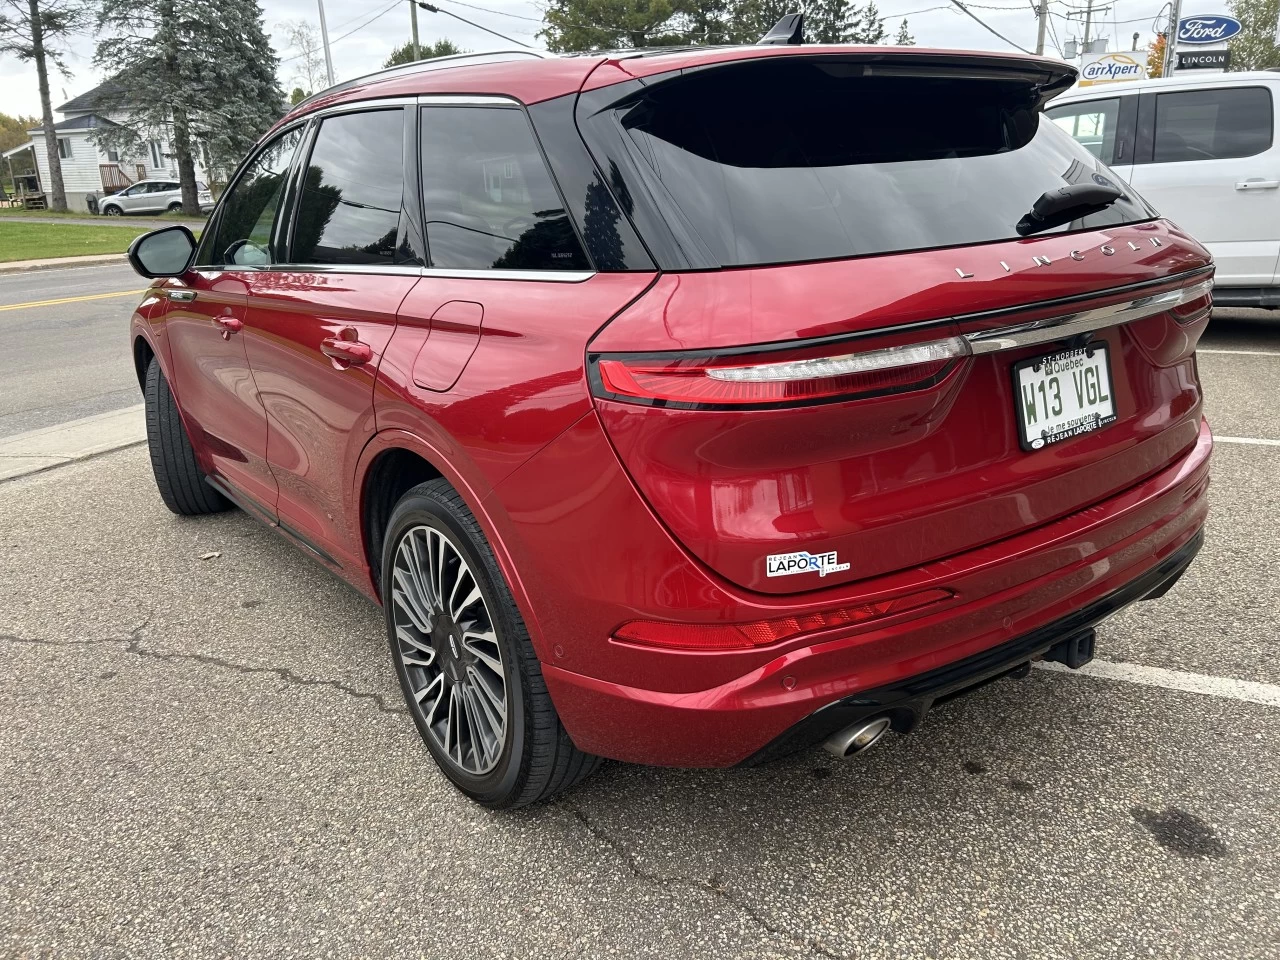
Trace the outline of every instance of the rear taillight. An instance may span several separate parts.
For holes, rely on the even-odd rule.
[[[773,644],[807,634],[843,626],[859,626],[931,605],[951,598],[953,594],[947,590],[931,589],[893,599],[782,618],[741,623],[710,624],[679,623],[640,620],[627,622],[614,631],[615,640],[644,645],[695,650],[720,650],[745,649]]]
[[[1183,301],[1171,309],[1171,313],[1180,324],[1189,324],[1204,319],[1212,310],[1212,280],[1199,282],[1182,290]]]
[[[959,336],[932,341],[851,352],[847,340],[843,344],[723,355],[598,355],[591,358],[590,367],[593,392],[599,397],[633,403],[688,408],[734,408],[819,403],[920,389],[938,383],[956,361],[970,354],[967,342]]]

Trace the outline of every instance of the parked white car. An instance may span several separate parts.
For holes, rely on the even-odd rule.
[[[1076,88],[1054,100],[1045,113],[1134,187],[1152,205],[1210,249],[1217,264],[1214,300],[1219,306],[1280,307],[1280,144],[1276,144],[1277,111],[1280,107],[1280,72],[1250,72],[1204,75],[1191,70],[1171,77]]]
[[[182,200],[180,184],[173,180],[142,180],[119,192],[103,198],[99,203],[99,210],[102,215],[115,216],[130,214],[154,214],[182,210]],[[211,212],[215,202],[207,184],[197,181],[198,200],[203,213]]]

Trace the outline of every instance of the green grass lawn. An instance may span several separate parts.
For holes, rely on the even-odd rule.
[[[140,224],[138,230],[127,230],[112,226],[93,226],[72,224],[0,222],[0,262],[124,252],[134,237],[147,231],[147,227]]]

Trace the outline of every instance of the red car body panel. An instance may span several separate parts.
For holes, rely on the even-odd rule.
[[[1160,314],[1097,334],[1110,345],[1116,377],[1119,423],[1030,458],[1019,448],[1013,401],[994,407],[989,398],[1006,394],[1010,363],[1045,352],[1040,346],[967,359],[935,386],[889,396],[798,408],[740,411],[676,410],[600,401],[599,414],[620,457],[658,515],[692,554],[736,584],[769,594],[812,590],[803,577],[767,578],[764,557],[798,550],[837,551],[850,569],[823,578],[833,584],[877,576],[994,541],[1104,499],[1158,470],[1193,443],[1199,418],[1199,395],[1188,360],[1208,317],[1186,326]],[[1195,242],[1158,223],[1091,233],[826,263],[667,276],[650,293],[607,327],[591,345],[592,353],[714,349],[744,342],[769,343],[859,333],[920,323],[1119,287],[1138,270],[1153,281],[1209,264]],[[911,334],[906,342],[932,340],[982,329],[990,321],[962,320]],[[1129,348],[1141,339],[1164,342],[1175,331],[1177,348],[1158,355]],[[1058,313],[1101,306],[1134,296],[1113,294],[1056,308]],[[1007,325],[1054,313],[1043,307],[1000,316],[998,324]]]
[[[205,273],[192,271],[182,284],[167,282],[166,289],[186,288],[198,297],[190,302],[165,301],[163,319],[171,358],[170,383],[178,397],[198,459],[207,473],[225,478],[271,512],[275,510],[278,488],[267,458],[268,426],[249,365],[244,339],[220,324],[230,321],[243,325],[247,314],[248,286],[246,275],[220,272]]]
[[[1009,378],[1013,362],[1051,351],[1045,346],[963,358],[936,384],[894,395],[779,410],[685,410],[631,405],[593,396],[588,370],[592,355],[727,349],[874,333],[873,345],[913,343],[1040,319],[1074,309],[1128,301],[1135,283],[1152,293],[1208,276],[1212,261],[1198,243],[1164,220],[1022,240],[825,262],[691,272],[599,272],[579,281],[275,269],[254,273],[193,272],[157,286],[198,291],[191,304],[149,295],[131,328],[162,362],[203,470],[233,487],[364,593],[378,600],[366,510],[380,458],[400,450],[419,456],[455,487],[477,517],[525,619],[558,712],[579,748],[636,763],[701,766],[740,763],[825,705],[998,646],[1109,594],[1191,543],[1205,521],[1210,447],[1193,352],[1208,316],[1185,321],[1166,312],[1095,333],[1111,347],[1119,419],[1109,427],[1030,454],[1018,448]],[[786,56],[795,50],[747,48],[636,58],[523,59],[374,78],[340,88],[303,105],[302,113],[341,103],[436,93],[506,96],[530,104],[662,72],[746,57]],[[614,639],[620,625],[637,620],[697,624],[758,622],[934,590],[950,597],[928,607],[753,648],[707,651],[658,648]],[[798,549],[837,550],[850,568],[825,578],[766,578],[763,556]],[[327,337],[366,344],[370,359],[352,366],[324,354]],[[227,315],[243,326],[225,337]]]
[[[350,483],[361,452],[376,430],[373,396],[377,367],[396,329],[396,312],[418,278],[341,272],[272,272],[251,274],[246,327],[242,335],[268,425],[268,456],[279,490],[277,519],[345,567],[361,568],[365,561],[360,539],[360,505]],[[355,365],[327,356],[321,349],[327,337],[361,343],[371,347],[372,360]]]

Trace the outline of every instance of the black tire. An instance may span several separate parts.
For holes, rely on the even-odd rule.
[[[103,216],[122,216],[123,213],[122,209],[115,205],[109,205],[103,208]]]
[[[182,202],[174,202],[169,205],[167,209],[169,213],[181,212],[183,208]]]
[[[385,621],[393,661],[408,707],[420,734],[440,769],[461,792],[487,808],[508,809],[542,801],[581,782],[598,768],[602,759],[577,749],[563,727],[546,688],[537,657],[522,618],[477,521],[455,490],[441,478],[412,487],[398,502],[388,523],[381,564]],[[464,769],[445,753],[429,730],[423,707],[418,703],[397,641],[393,596],[394,564],[402,539],[420,527],[432,528],[445,536],[465,560],[482,595],[490,623],[500,646],[505,677],[506,719],[504,741],[494,769],[480,776]]]
[[[208,484],[196,461],[195,455],[172,394],[157,361],[153,357],[147,368],[144,393],[147,436],[151,462],[158,490],[166,507],[175,514],[187,516],[213,513],[228,509],[232,504]]]

